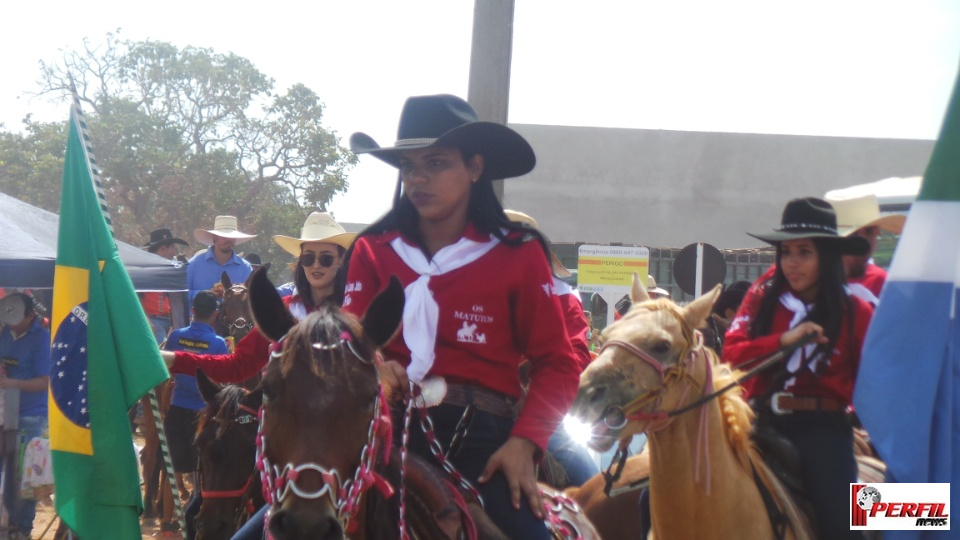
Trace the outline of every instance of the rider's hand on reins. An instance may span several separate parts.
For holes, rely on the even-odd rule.
[[[819,325],[810,321],[806,321],[799,324],[793,328],[781,334],[779,341],[780,347],[787,347],[799,341],[805,336],[809,334],[816,334],[815,343],[824,344],[830,340],[824,335],[823,328]]]
[[[539,520],[544,518],[544,503],[537,481],[534,457],[539,448],[531,441],[520,437],[511,437],[490,458],[478,479],[478,483],[486,483],[498,469],[503,472],[508,484],[513,507],[519,511],[521,495],[526,497],[533,513]]]
[[[386,397],[389,401],[394,402],[409,398],[410,392],[410,385],[405,368],[396,361],[390,360],[382,363],[378,367],[382,387]]]

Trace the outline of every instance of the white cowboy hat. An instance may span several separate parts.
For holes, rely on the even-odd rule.
[[[900,214],[880,216],[879,205],[876,195],[872,194],[850,197],[841,197],[828,195],[826,199],[833,207],[836,213],[838,233],[841,236],[848,236],[859,229],[872,226],[877,226],[886,231],[896,234],[901,233],[907,216]]]
[[[197,241],[205,245],[210,246],[214,244],[214,237],[221,237],[235,240],[237,245],[244,243],[256,237],[256,235],[251,235],[240,232],[237,225],[237,219],[235,216],[221,215],[215,218],[213,230],[195,229],[193,234]]]
[[[299,256],[301,252],[301,244],[307,242],[321,242],[335,244],[347,250],[356,236],[356,233],[347,233],[333,218],[328,212],[313,212],[307,218],[301,230],[301,234],[299,238],[280,235],[276,235],[272,238],[286,251],[295,256]]]
[[[534,229],[539,230],[536,220],[530,216],[522,212],[513,210],[504,210],[509,221],[526,225]],[[552,270],[555,275],[561,278],[569,278],[572,274],[562,263],[556,255],[551,251]]]
[[[658,286],[653,276],[648,274],[646,287],[648,294],[657,294],[662,295],[665,297],[669,297],[670,293],[666,290]]]

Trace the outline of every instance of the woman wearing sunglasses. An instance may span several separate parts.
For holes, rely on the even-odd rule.
[[[295,294],[282,299],[292,314],[298,321],[328,302],[340,303],[334,296],[334,282],[344,254],[356,235],[345,231],[328,213],[314,212],[309,215],[302,228],[300,238],[278,235],[273,238],[284,250],[298,258],[294,272]],[[183,373],[195,375],[198,368],[213,379],[223,383],[241,383],[259,372],[268,363],[270,342],[256,327],[237,343],[233,353],[224,355],[202,355],[179,351],[175,352],[161,351],[171,373]],[[237,539],[248,539],[261,538],[263,529],[263,514],[266,510],[266,505],[233,537]],[[192,519],[199,511],[201,500],[198,494],[191,501],[186,510],[188,535],[192,537]]]
[[[299,320],[317,309],[326,302],[340,302],[334,296],[334,281],[344,253],[356,235],[345,231],[327,212],[314,212],[309,215],[302,228],[300,238],[278,235],[273,238],[284,250],[298,258],[294,272],[295,294],[283,299],[293,316]],[[201,355],[182,352],[162,352],[165,362],[172,373],[196,374],[198,368],[213,379],[223,383],[242,382],[258,373],[266,364],[269,358],[269,341],[255,328],[237,343],[234,353],[225,355]]]

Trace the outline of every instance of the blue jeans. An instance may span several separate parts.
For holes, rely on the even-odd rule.
[[[47,429],[47,417],[43,416],[19,417],[19,428],[18,447],[13,456],[8,456],[4,464],[4,505],[10,516],[9,521],[11,526],[23,532],[28,532],[32,531],[34,519],[36,514],[36,500],[23,500],[19,498],[20,476],[18,468],[20,453],[21,442],[25,442],[40,436]]]
[[[590,478],[600,473],[599,467],[589,454],[585,447],[573,441],[562,425],[549,440],[548,451],[564,469],[571,486],[580,486]]]
[[[168,316],[149,316],[148,319],[155,338],[158,344],[162,343],[166,338],[172,326],[172,319]]]
[[[264,523],[265,515],[271,506],[264,505],[234,534],[231,540],[261,540],[264,536]]]
[[[846,538],[857,539],[864,538],[859,531],[851,531],[849,519],[849,483],[857,482],[857,466],[853,451],[853,440],[852,429],[846,417],[840,413],[812,412],[795,412],[784,416],[769,415],[770,425],[795,445],[799,455],[803,485],[816,515],[817,529],[817,538],[841,539]]]
[[[510,539],[548,539],[549,535],[544,522],[534,516],[525,497],[521,497],[521,506],[519,510],[514,509],[510,501],[510,492],[505,476],[499,471],[483,485],[476,482],[489,459],[509,438],[514,421],[475,409],[461,444],[450,460],[456,469],[477,488],[483,499],[485,512],[491,519]],[[447,450],[456,428],[465,408],[445,404],[428,409],[437,438]],[[432,463],[438,462],[430,452],[418,422],[411,421],[409,450],[417,454]],[[394,429],[395,444],[399,444],[400,429]],[[394,424],[402,426],[402,422]]]

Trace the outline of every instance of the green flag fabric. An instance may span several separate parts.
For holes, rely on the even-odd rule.
[[[63,176],[58,237],[58,247],[53,293],[51,366],[49,401],[50,446],[55,484],[55,505],[60,518],[82,539],[141,539],[139,516],[143,509],[137,463],[127,412],[142,395],[169,376],[131,282],[119,258],[93,160],[79,103],[72,107]]]

